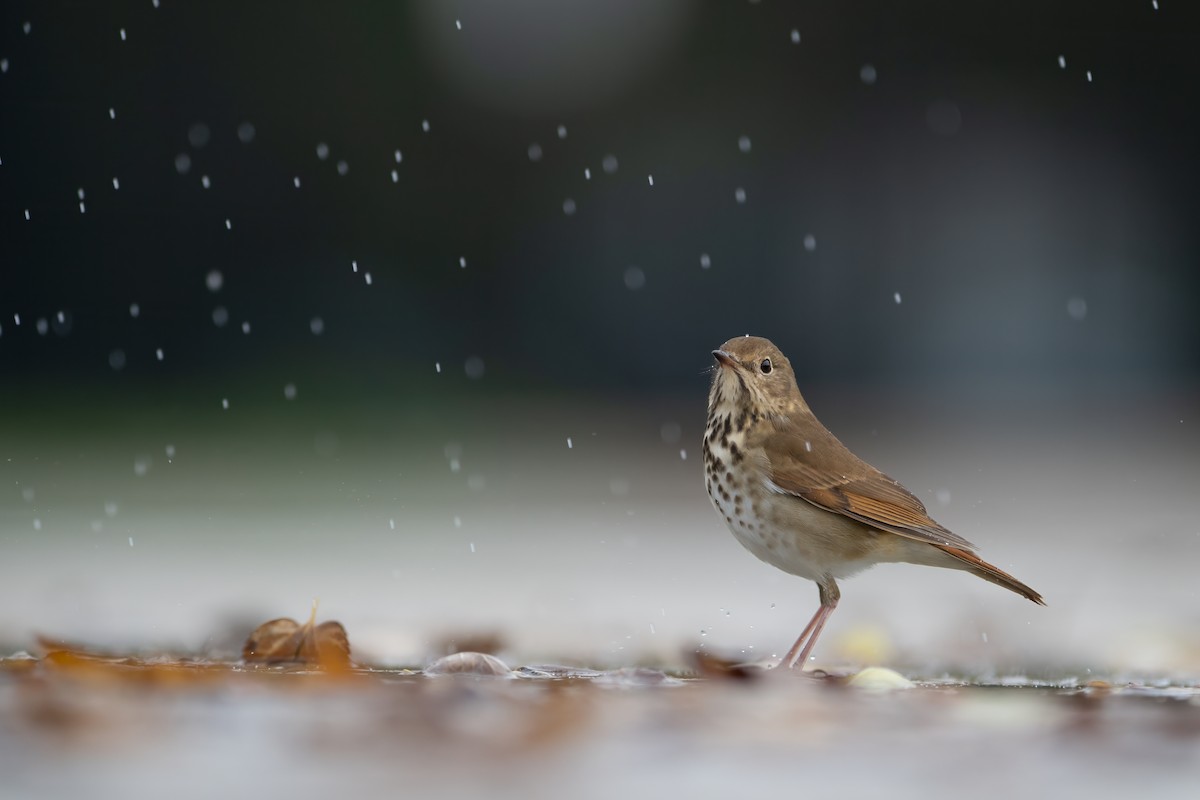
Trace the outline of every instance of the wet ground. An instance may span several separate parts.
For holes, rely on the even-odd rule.
[[[215,416],[212,421],[101,410],[64,431],[47,416],[4,431],[0,656],[26,651],[38,661],[9,660],[0,676],[0,772],[4,797],[289,795],[586,797],[829,794],[928,797],[1015,795],[1193,797],[1200,782],[1200,597],[1200,502],[1192,396],[1168,394],[1041,411],[1036,404],[993,407],[899,399],[884,413],[861,397],[809,399],[851,447],[917,491],[937,519],[978,544],[984,556],[1045,594],[1045,609],[964,574],[899,565],[881,567],[843,583],[843,599],[809,666],[834,678],[769,671],[744,680],[696,671],[696,650],[726,660],[769,663],[788,647],[816,605],[816,589],[757,562],[733,541],[707,505],[695,458],[700,422],[683,403],[622,407],[558,403],[531,414],[492,404],[417,420],[367,409],[329,419]],[[247,632],[272,616],[304,617],[317,597],[321,618],[342,621],[363,674],[332,676],[246,668],[235,661]],[[222,665],[200,683],[73,671],[45,662],[38,635],[122,655],[193,656]],[[518,670],[505,676],[427,676],[416,671],[458,650],[487,650]],[[917,685],[876,693],[845,680],[869,665],[892,667]],[[563,663],[581,672],[518,668]]]

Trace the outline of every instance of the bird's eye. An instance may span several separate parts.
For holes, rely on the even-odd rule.
[[[772,364],[769,358],[765,358],[759,363],[760,371],[764,374],[769,374],[772,370]]]

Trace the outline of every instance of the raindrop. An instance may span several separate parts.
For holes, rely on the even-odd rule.
[[[790,39],[793,44],[799,44],[801,41],[801,35],[798,29],[793,29],[790,33]]]
[[[699,258],[701,269],[709,269],[711,266],[711,259],[708,253],[702,253]]]
[[[439,374],[441,373],[441,367],[440,362],[435,362],[435,372]]]
[[[568,449],[573,449],[573,444],[572,439],[571,437],[567,437],[566,441]]]
[[[349,169],[348,162],[344,160],[337,161],[336,169],[340,177],[348,174]]]
[[[115,108],[111,107],[108,109],[109,113],[110,119],[115,120]]]
[[[129,313],[132,318],[137,318],[140,314],[140,308],[139,304],[135,302],[130,305],[129,309]]]
[[[120,186],[119,180],[117,177],[113,177],[112,180],[113,190],[119,190]]]
[[[164,360],[164,352],[162,348],[157,348],[155,352],[156,358],[160,362]]]
[[[223,275],[219,270],[213,269],[206,276],[206,285],[209,290],[214,293],[220,290],[223,285]]]
[[[475,542],[471,542],[470,541],[469,545],[471,554],[476,552]]]
[[[44,318],[36,319],[35,328],[38,334],[42,336],[46,335],[49,329],[48,321]]]
[[[148,456],[139,456],[135,458],[133,467],[135,476],[139,477],[143,477],[146,475],[153,464],[152,458]]]
[[[1075,296],[1068,299],[1066,307],[1068,315],[1075,321],[1081,321],[1087,316],[1087,303],[1083,298]]]
[[[229,409],[229,402],[227,398],[222,398],[221,403],[223,411]]]
[[[1155,11],[1159,10],[1159,5],[1158,0],[1152,0],[1152,4],[1151,2],[1152,7]]]
[[[686,461],[687,459],[687,453],[686,449],[681,449],[680,452],[680,459]]]
[[[809,252],[815,251],[816,247],[816,240],[814,235],[810,233],[805,235],[803,242],[804,249]]]
[[[560,140],[567,138],[568,131],[565,125],[557,125],[557,135]]]
[[[570,216],[576,212],[576,202],[571,198],[567,198],[563,201],[562,208],[565,215]]]
[[[286,400],[293,400],[296,398],[297,390],[294,383],[288,383],[283,388],[283,393]]]
[[[618,160],[616,156],[611,154],[603,156],[602,163],[602,168],[605,173],[612,174],[616,172],[618,168]]]
[[[30,487],[24,487],[21,492],[22,498],[25,502],[30,503],[35,499],[36,494],[34,488]]]
[[[42,521],[38,518],[33,519],[33,527],[35,531],[40,531],[42,528]]]
[[[299,189],[301,185],[301,181],[298,175],[293,178],[293,182],[295,189]]]
[[[352,265],[352,272],[357,273],[358,271],[358,264],[356,260],[352,260],[351,267]]]
[[[860,78],[864,84],[869,86],[875,84],[877,79],[877,73],[875,67],[869,63],[864,65],[860,70]]]
[[[900,292],[895,292],[893,296],[894,301],[897,305],[901,304],[902,300]]]
[[[323,142],[319,142],[316,146],[316,154],[319,160],[325,161],[329,155],[329,148],[327,144]]]
[[[530,162],[538,162],[542,159],[543,153],[541,146],[536,142],[528,146],[527,154]]]
[[[227,310],[224,306],[217,306],[212,313],[212,319],[214,324],[219,328],[224,327],[228,322],[229,318],[229,314]]]
[[[79,200],[85,200],[85,190],[81,187],[77,189],[77,196]]]
[[[241,327],[243,334],[249,335],[251,331],[251,325],[248,321],[244,321]]]
[[[174,165],[178,174],[185,175],[190,171],[192,164],[190,155],[186,153],[179,153],[174,160]]]
[[[738,204],[744,204],[746,201],[746,193],[743,187],[739,187],[735,189],[735,199]]]
[[[30,21],[25,21],[22,26],[23,33],[28,36],[31,32],[32,27]]]
[[[485,371],[485,367],[483,359],[475,354],[466,359],[464,366],[464,370],[467,377],[474,380],[482,378]]]
[[[1086,78],[1089,83],[1093,81],[1093,77],[1092,72],[1093,71],[1090,70],[1086,71]]]
[[[132,536],[128,536],[128,544],[131,549],[134,545],[134,540]]]
[[[315,335],[321,335],[325,329],[325,325],[323,319],[317,315],[310,320],[310,330]]]
[[[209,143],[211,136],[211,132],[208,126],[203,123],[195,123],[188,130],[187,137],[190,145],[195,148],[199,149],[203,148]]]
[[[458,30],[462,30],[462,25],[461,21],[456,19],[455,23],[457,31]]]
[[[119,513],[119,504],[115,501],[110,500],[105,502],[104,507],[104,512],[107,517],[113,518]]]
[[[1066,65],[1066,60],[1065,55],[1058,55],[1058,64],[1061,69],[1065,69],[1067,64]]]
[[[211,187],[211,183],[210,179],[208,175],[203,175],[201,178],[201,184],[204,189],[208,189]]]
[[[126,365],[126,356],[123,350],[118,348],[110,351],[108,358],[108,362],[111,368],[115,371],[121,371]]]
[[[393,169],[390,173],[391,177],[393,183],[397,183],[399,176],[397,170]]]
[[[394,160],[396,164],[402,163],[403,158],[402,153],[400,149],[396,149],[394,152]]]
[[[422,131],[426,133],[430,132],[430,123],[428,119],[423,119],[421,125]]]
[[[227,230],[231,230],[232,226],[231,224],[231,220],[227,217],[224,222],[225,222],[225,226]]]
[[[21,323],[21,321],[19,313],[14,313],[14,324],[19,327]]]
[[[122,28],[119,30],[119,34],[121,41],[126,41],[127,38],[126,29]]]
[[[591,172],[590,168],[585,168],[584,170],[584,174],[585,180],[589,180],[590,182],[591,176]]]
[[[389,529],[391,530],[395,530],[395,522],[394,518],[389,518]]]
[[[738,140],[738,147],[741,153],[751,153],[752,145],[750,137],[745,135],[741,135]]]
[[[812,445],[810,440],[806,440],[804,443],[805,448],[806,452],[811,452],[812,450]]]
[[[636,266],[629,266],[625,271],[623,276],[626,287],[631,290],[636,291],[644,287],[646,278],[643,270]]]
[[[453,517],[453,523],[456,528],[462,528],[462,519],[457,515]]]
[[[237,136],[240,141],[245,144],[251,143],[254,139],[256,135],[256,127],[251,123],[246,121],[239,124],[237,130]]]
[[[69,334],[72,326],[72,320],[69,312],[61,310],[56,313],[54,318],[51,323],[51,327],[56,334],[61,337]]]
[[[370,272],[364,272],[364,280],[367,286],[372,285],[372,276]]]
[[[79,204],[79,209],[81,214],[86,213],[86,208],[85,203],[81,202]]]
[[[27,222],[31,219],[31,213],[29,209],[25,209],[24,212],[24,216]]]
[[[938,100],[929,105],[926,111],[926,123],[930,130],[935,134],[948,137],[957,133],[961,126],[962,118],[960,110],[953,102],[946,100]]]

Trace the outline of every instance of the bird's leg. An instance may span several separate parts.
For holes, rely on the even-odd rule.
[[[827,578],[818,584],[821,605],[804,629],[795,643],[780,663],[791,670],[798,661],[802,670],[825,624],[840,600],[840,591],[832,578]]]

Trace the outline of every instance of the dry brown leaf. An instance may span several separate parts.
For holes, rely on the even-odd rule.
[[[283,663],[301,663],[332,671],[343,671],[351,668],[350,647],[344,626],[335,621],[327,621],[317,625],[315,621],[317,606],[315,601],[308,621],[302,625],[291,618],[280,618],[263,623],[250,634],[243,648],[242,657],[248,663],[278,664]]]

